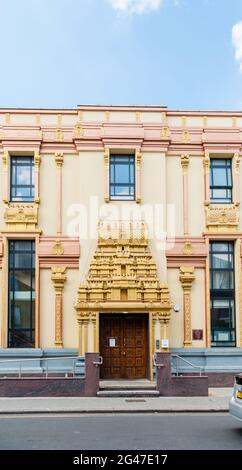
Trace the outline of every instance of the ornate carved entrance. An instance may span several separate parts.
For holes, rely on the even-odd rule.
[[[169,339],[169,330],[171,306],[168,285],[159,282],[156,271],[156,266],[149,248],[145,224],[135,225],[119,223],[115,226],[104,224],[99,224],[99,233],[96,252],[91,263],[89,272],[85,283],[80,285],[78,292],[78,299],[75,306],[79,328],[79,351],[81,356],[88,352],[100,352],[99,335],[99,314],[114,315],[120,316],[129,314],[136,315],[149,314],[148,331],[149,357],[145,366],[146,370],[151,369],[152,356],[155,351],[162,350],[160,341],[158,347],[155,338],[155,330],[159,329],[159,339]]]

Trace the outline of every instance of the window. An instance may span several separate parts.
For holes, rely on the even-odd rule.
[[[131,155],[110,155],[110,200],[135,200],[135,156]]]
[[[228,346],[232,347],[236,346],[235,329],[235,312],[234,279],[234,244],[230,242],[212,242],[210,245],[210,291],[211,313],[211,345],[215,347],[222,346]]]
[[[31,348],[35,346],[35,242],[30,240],[24,241],[9,241],[9,284],[8,303],[9,307],[8,324],[8,347],[15,348]]]
[[[34,200],[35,193],[34,182],[34,157],[17,157],[11,156],[11,193],[10,195],[11,201],[16,202],[20,201],[23,202],[30,202]]]
[[[211,159],[210,178],[210,198],[211,202],[218,203],[232,203],[232,182],[231,159],[219,159],[215,158]]]

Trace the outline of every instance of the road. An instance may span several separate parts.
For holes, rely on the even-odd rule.
[[[174,449],[181,450],[200,450],[216,449],[233,450],[242,450],[242,423],[236,421],[227,414],[192,414],[169,414],[123,415],[112,414],[106,415],[52,416],[34,416],[28,417],[16,416],[0,418],[0,450],[20,449],[27,450],[33,449],[58,450],[107,450],[111,449],[120,450],[170,450]]]

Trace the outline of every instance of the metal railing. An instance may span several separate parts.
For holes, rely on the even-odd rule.
[[[176,358],[176,376],[180,375],[179,374],[178,369],[178,361],[179,359],[189,365],[193,368],[195,369],[199,369],[200,373],[199,372],[200,377],[202,376],[202,372],[203,368],[200,366],[194,364],[180,356],[176,354],[172,354],[172,357]]]
[[[14,371],[9,372],[8,369],[5,371],[0,369],[0,375],[7,374],[13,374],[18,373],[18,379],[22,378],[23,374],[22,367],[24,363],[32,362],[36,361],[41,362],[41,361],[47,363],[43,366],[39,366],[42,368],[42,372],[34,372],[37,374],[43,374],[43,378],[48,378],[50,373],[52,374],[56,374],[55,370],[50,371],[49,368],[48,361],[63,361],[70,360],[73,362],[71,370],[67,372],[63,372],[65,378],[68,378],[70,373],[74,378],[75,374],[76,364],[80,359],[84,359],[84,357],[76,356],[70,356],[68,357],[65,356],[61,357],[53,357],[49,358],[45,357],[41,358],[21,359],[12,359],[0,360],[0,366],[2,363],[9,364],[15,363],[19,364],[18,369],[17,367],[18,372],[12,372]],[[24,374],[30,374],[31,372],[25,370]]]

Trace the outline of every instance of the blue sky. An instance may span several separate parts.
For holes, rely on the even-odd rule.
[[[232,28],[242,20],[242,0],[0,0],[0,42],[1,46],[0,79],[0,107],[73,107],[79,104],[144,104],[165,105],[174,109],[242,109],[242,22],[234,32],[234,45],[232,41]]]

